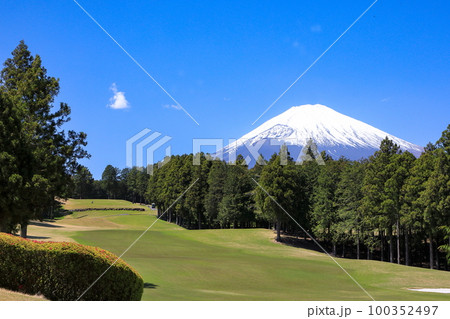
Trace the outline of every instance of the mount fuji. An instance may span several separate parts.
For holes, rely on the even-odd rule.
[[[324,151],[335,159],[344,156],[349,159],[356,160],[368,157],[378,150],[382,140],[387,137],[399,145],[401,150],[410,152],[417,157],[423,152],[423,148],[387,133],[363,122],[340,113],[326,106],[318,104],[314,105],[295,106],[265,122],[255,129],[218,151],[215,156],[222,158],[226,161],[232,161],[238,153],[243,155],[249,165],[253,167],[260,153],[267,161],[273,153],[278,153],[281,145],[286,144],[291,155],[294,159],[298,159],[302,149],[308,143],[314,142],[319,152]]]

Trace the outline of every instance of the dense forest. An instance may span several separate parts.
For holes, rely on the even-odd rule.
[[[171,156],[165,165],[155,164],[151,176],[142,168],[128,168],[121,170],[110,165],[105,168],[101,180],[95,181],[86,167],[81,167],[73,177],[74,187],[72,196],[78,198],[119,198],[142,203],[156,203],[160,218],[189,229],[216,228],[245,228],[258,227],[273,228],[277,234],[276,240],[283,241],[301,238],[307,241],[309,234],[318,240],[335,256],[372,259],[447,270],[449,265],[450,205],[450,124],[436,143],[427,145],[423,154],[418,159],[408,152],[403,152],[390,139],[383,140],[378,151],[368,159],[353,161],[344,158],[334,159],[324,153],[320,154],[326,165],[319,165],[311,151],[308,155],[311,160],[295,164],[285,145],[267,161],[260,157],[254,167],[249,168],[242,156],[238,156],[235,163],[226,163],[204,154]]]

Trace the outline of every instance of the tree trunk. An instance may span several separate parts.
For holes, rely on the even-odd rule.
[[[342,258],[345,258],[345,242],[342,246]]]
[[[429,235],[429,255],[430,269],[433,269],[434,260],[433,255],[433,240],[431,235]]]
[[[276,223],[277,239],[275,239],[279,242],[281,242],[280,225],[281,227],[280,223],[281,224],[279,219],[277,219]]]
[[[397,237],[396,235],[397,241],[397,263],[400,264],[400,224],[398,219],[397,219],[396,223],[396,227]]]
[[[392,228],[390,228],[389,231],[389,259],[392,264],[394,262],[393,257],[393,239]]]
[[[370,260],[370,249],[368,245],[367,248],[367,260]]]
[[[20,236],[23,238],[27,238],[27,227],[28,225],[24,223],[25,224],[21,224]]]
[[[405,265],[409,266],[410,265],[409,254],[409,241],[408,234],[409,230],[407,229],[405,229]]]
[[[358,230],[357,239],[357,258],[359,261],[360,257],[360,241],[359,236],[359,232]]]
[[[439,250],[437,249],[435,254],[436,258],[435,256],[436,264],[436,269],[439,270],[440,270],[440,266],[439,255]]]
[[[332,246],[333,251],[332,252],[333,256],[336,256],[336,245],[333,241]]]
[[[450,259],[446,258],[445,259],[445,270],[447,271],[449,270],[450,260]],[[448,242],[449,248],[450,246],[450,237],[449,235]]]
[[[198,229],[201,229],[201,214],[202,213],[198,212]]]
[[[384,231],[380,231],[380,238],[381,236],[380,243],[381,247],[380,248],[380,260],[383,261],[384,261],[384,242],[385,240]]]

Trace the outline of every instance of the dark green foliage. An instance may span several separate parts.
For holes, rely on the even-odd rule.
[[[133,167],[132,169],[127,168],[123,169],[120,173],[120,177],[117,178],[121,181],[119,183],[126,190],[122,192],[122,196],[126,199],[130,199],[133,203],[136,202],[142,203],[144,199],[145,194],[148,185],[149,175],[144,168]]]
[[[217,219],[219,210],[219,206],[223,198],[224,194],[224,189],[225,181],[227,177],[227,168],[226,164],[222,161],[218,160],[214,160],[211,166],[207,181],[208,185],[208,192],[205,197],[205,217],[209,225],[215,226]]]
[[[449,263],[450,261],[450,226],[444,226],[441,228],[445,235],[444,238],[445,239],[448,241],[446,244],[442,245],[439,247],[440,251],[444,252]]]
[[[109,269],[83,296],[80,300],[140,300],[143,292],[143,279],[138,273],[121,259],[115,263],[117,256],[100,248],[71,243],[34,242],[7,234],[0,234],[0,287],[30,294],[41,294],[51,300],[77,300],[105,270]]]
[[[345,231],[340,228],[340,219],[338,215],[338,196],[337,191],[341,178],[341,174],[348,162],[346,159],[342,158],[336,161],[329,157],[325,158],[325,165],[321,166],[317,181],[317,185],[314,194],[314,208],[312,212],[312,220],[314,233],[321,238],[333,243],[333,252],[335,253],[336,249],[336,245],[345,235]]]
[[[254,220],[254,215],[253,200],[251,192],[254,186],[248,174],[248,169],[242,156],[238,155],[236,163],[227,166],[225,178],[223,185],[223,189],[222,198],[218,206],[218,214],[217,219],[221,226],[222,227],[231,227],[235,228],[242,227],[249,227],[250,223]]]
[[[191,179],[193,184],[189,191],[185,196],[185,207],[188,212],[190,219],[196,223],[198,229],[201,229],[203,224],[205,221],[204,215],[204,211],[205,197],[208,191],[208,185],[207,181],[210,167],[211,165],[211,161],[207,160],[203,153],[194,154],[193,163],[196,162],[196,165],[191,166]]]
[[[361,210],[361,202],[363,197],[362,188],[367,161],[347,162],[342,171],[339,183],[335,192],[337,209],[337,222],[335,225],[334,229],[336,233],[335,237],[337,242],[346,244],[348,241],[352,241],[357,247],[356,256],[359,260],[360,256],[360,244],[363,238],[368,235],[364,232],[370,228],[365,226],[365,217]]]
[[[92,198],[93,188],[93,184],[94,180],[92,175],[88,168],[84,166],[80,165],[76,171],[72,178],[74,186],[73,190],[72,197],[81,199],[88,198]]]
[[[104,190],[107,194],[108,195],[108,199],[113,198],[114,200],[117,196],[119,192],[119,187],[120,169],[116,168],[111,165],[107,165],[105,169],[102,174],[102,186]]]
[[[86,144],[86,134],[72,131],[65,132],[61,127],[70,120],[71,109],[66,103],[61,103],[57,106],[53,104],[55,99],[59,92],[59,79],[48,76],[46,70],[41,63],[41,58],[37,55],[33,57],[22,40],[12,53],[12,57],[6,60],[0,75],[0,160],[1,168],[0,187],[0,230],[9,232],[15,229],[17,224],[22,224],[22,234],[26,236],[26,227],[30,219],[42,219],[54,205],[55,196],[65,198],[70,193],[71,177],[78,167],[77,160],[89,156],[83,148]]]
[[[282,147],[279,154],[274,154],[267,165],[263,167],[258,183],[262,187],[255,187],[256,201],[260,209],[261,216],[271,222],[276,224],[277,234],[277,241],[281,241],[281,223],[291,223],[292,221],[286,212],[298,222],[304,220],[303,216],[306,212],[300,210],[301,204],[305,202],[306,195],[305,191],[306,189],[305,185],[306,179],[302,178],[291,159],[288,155],[287,150]],[[284,160],[286,165],[281,165]]]

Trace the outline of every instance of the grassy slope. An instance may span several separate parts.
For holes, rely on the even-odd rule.
[[[139,207],[146,208],[145,205],[134,204],[128,201],[122,200],[95,199],[72,199],[65,202],[64,207],[69,210],[71,209],[88,208],[118,208]]]
[[[147,284],[143,300],[368,300],[368,296],[326,255],[312,251],[280,245],[272,241],[273,232],[262,229],[234,230],[193,230],[189,231],[159,220],[123,258],[139,271]],[[450,295],[407,291],[407,288],[420,287],[450,287],[450,273],[439,271],[416,268],[375,261],[336,259],[376,300],[450,300]],[[148,215],[138,214],[118,216],[110,212],[96,212],[92,214],[75,213],[60,222],[93,223],[101,228],[94,230],[73,231],[73,238],[81,243],[99,246],[120,255],[156,218],[154,214]],[[81,201],[69,201],[70,205],[82,207]],[[124,207],[124,201],[118,201],[117,207]],[[106,207],[104,203],[98,203],[99,207]]]
[[[34,296],[21,293],[17,292],[15,292],[0,288],[0,301],[43,301],[47,300],[43,297],[39,296]]]

